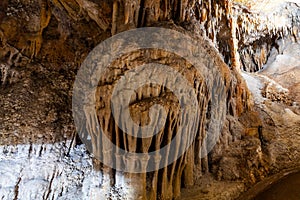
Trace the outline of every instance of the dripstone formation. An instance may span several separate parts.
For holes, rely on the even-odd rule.
[[[140,199],[159,200],[184,198],[181,194],[182,188],[197,189],[197,198],[221,199],[217,194],[223,194],[229,181],[227,199],[234,199],[254,184],[275,173],[298,166],[300,156],[297,152],[298,145],[293,143],[293,133],[299,133],[299,101],[299,81],[285,82],[280,83],[289,90],[282,89],[270,78],[280,82],[281,77],[293,76],[298,72],[291,71],[287,74],[275,75],[268,71],[254,80],[261,80],[253,87],[247,86],[243,72],[258,72],[266,64],[285,52],[299,40],[299,5],[295,3],[286,3],[269,15],[265,15],[257,10],[252,10],[248,1],[214,0],[101,0],[1,0],[0,5],[0,139],[3,160],[0,164],[6,170],[16,155],[24,155],[25,161],[33,163],[32,159],[36,157],[43,161],[48,156],[57,158],[52,170],[34,175],[29,173],[25,166],[4,173],[12,175],[8,185],[0,181],[0,195],[5,199],[31,199],[33,194],[41,194],[33,197],[44,199],[74,198],[83,199]],[[73,85],[78,71],[88,54],[99,44],[105,40],[122,32],[143,27],[157,27],[174,30],[191,37],[199,43],[199,56],[197,62],[211,71],[209,75],[198,70],[192,63],[176,54],[160,49],[146,49],[134,51],[124,55],[113,61],[97,84],[94,109],[96,114],[91,117],[89,109],[78,108],[85,111],[84,121],[80,121],[72,116],[72,105]],[[197,110],[196,119],[180,118],[180,101],[170,89],[157,84],[145,85],[137,89],[130,99],[129,109],[132,120],[142,126],[161,119],[160,114],[150,119],[151,106],[158,104],[165,110],[166,122],[156,135],[141,139],[125,133],[118,125],[112,113],[111,100],[115,86],[125,74],[143,65],[152,63],[168,66],[182,75],[195,93],[199,110]],[[88,152],[77,135],[90,134],[92,142],[93,151],[104,155],[105,146],[97,134],[92,135],[93,120],[97,120],[105,135],[117,146],[129,152],[143,153],[152,152],[166,146],[175,136],[182,123],[197,127],[194,131],[186,130],[186,136],[179,141],[176,149],[169,149],[168,152],[175,151],[182,147],[191,135],[195,138],[188,149],[176,161],[161,169],[145,173],[125,173],[106,166]],[[213,149],[209,149],[205,139],[211,135],[209,131],[212,126],[220,126],[217,142]],[[23,198],[24,191],[30,186],[31,180],[41,185]],[[159,154],[154,157],[145,157],[146,161],[154,161],[160,164],[166,161]],[[124,156],[116,165],[126,167],[132,162]],[[255,89],[260,83],[263,94],[255,95]],[[280,24],[271,16],[286,20]],[[67,166],[68,171],[61,170],[60,165]],[[75,129],[74,120],[81,125]],[[133,130],[134,135],[138,135],[138,130]],[[283,116],[290,120],[284,121]]]

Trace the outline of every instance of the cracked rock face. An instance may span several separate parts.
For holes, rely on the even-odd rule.
[[[192,199],[188,194],[195,194],[195,199],[220,199],[223,195],[227,199],[234,199],[254,184],[285,168],[293,168],[299,164],[299,146],[293,137],[299,133],[299,82],[298,75],[299,45],[295,43],[299,40],[299,5],[291,2],[276,7],[274,15],[285,23],[277,23],[270,17],[273,13],[261,14],[255,9],[263,5],[272,5],[257,1],[255,5],[249,6],[250,1],[219,1],[169,0],[165,1],[137,0],[96,1],[92,0],[1,0],[0,5],[0,194],[1,199],[167,199],[180,198],[181,187],[193,189],[183,193],[183,198]],[[137,89],[135,94],[130,97],[130,112],[133,121],[144,126],[150,123],[149,108],[155,104],[161,104],[167,114],[166,122],[158,135],[142,140],[124,133],[117,125],[110,111],[110,98],[116,84],[124,74],[140,65],[150,63],[164,64],[181,73],[193,87],[200,109],[196,119],[188,122],[198,126],[197,130],[191,133],[197,137],[188,150],[178,160],[166,167],[156,171],[138,174],[125,173],[109,168],[91,155],[75,135],[75,130],[72,114],[72,93],[75,77],[83,61],[93,48],[106,39],[116,34],[127,30],[146,26],[162,27],[180,31],[191,36],[201,43],[201,55],[198,62],[220,73],[223,80],[217,80],[215,73],[206,76],[196,70],[193,65],[177,55],[159,49],[135,51],[116,59],[111,65],[111,70],[98,82],[95,98],[96,119],[105,130],[105,134],[117,145],[130,152],[150,152],[168,144],[182,122],[178,116],[180,108],[176,95],[167,88],[157,85],[146,85]],[[226,86],[221,96],[217,90],[216,98],[227,106],[216,114],[224,115],[224,120],[218,122],[218,126],[222,126],[218,142],[212,151],[204,152],[199,149],[206,145],[204,139],[209,133],[208,126],[213,119],[211,113],[212,86],[206,83],[218,84],[221,82]],[[243,74],[252,93],[248,91],[247,86],[240,73],[240,69],[250,72],[262,70],[259,75]],[[102,154],[102,146],[98,144],[98,151]],[[83,123],[81,132],[88,127]],[[119,165],[126,165],[126,160]],[[293,60],[292,65],[286,62]]]

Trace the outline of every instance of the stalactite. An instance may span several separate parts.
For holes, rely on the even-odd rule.
[[[133,24],[136,28],[138,24],[138,20],[140,9],[140,0],[125,0],[125,4],[124,15],[125,20],[124,23],[127,24]]]
[[[206,22],[207,20],[207,12],[206,8],[203,8],[201,11],[201,22]]]
[[[248,52],[252,52],[253,54],[246,55],[246,54],[240,55],[249,58],[249,60],[253,60],[253,63],[249,62],[249,66],[243,66],[244,69],[251,72],[261,70],[263,66],[268,60],[268,55],[272,48],[276,46],[276,40],[279,38],[285,39],[286,38],[293,38],[293,34],[291,31],[293,24],[299,24],[299,20],[294,18],[292,12],[287,12],[285,7],[280,8],[278,11],[274,10],[273,12],[265,13],[261,15],[258,13],[247,11],[247,9],[241,9],[240,5],[235,5],[235,10],[237,11],[234,16],[237,16],[237,30],[241,30],[238,39],[240,40],[240,44],[243,44],[238,48],[255,48]],[[289,9],[298,9],[293,5],[288,3]],[[258,42],[256,41],[261,41],[260,45],[252,45]],[[288,19],[283,21],[282,22],[282,18]],[[239,60],[247,60],[242,58]],[[267,47],[264,46],[267,45]]]
[[[113,3],[112,19],[112,28],[111,32],[113,36],[114,35],[117,33],[117,26],[119,11],[120,1],[118,0],[114,0]]]
[[[160,16],[160,12],[161,0],[152,0],[154,1],[149,0],[145,0],[144,3],[143,19],[145,20],[144,22],[146,25],[151,23],[156,22],[158,21]]]
[[[62,10],[64,9],[68,12],[67,13],[72,19],[77,21],[77,16],[76,11],[75,11],[67,4],[70,3],[63,0],[51,0],[53,4],[57,7]]]
[[[196,139],[188,151],[171,164],[164,168],[150,173],[138,174],[125,173],[125,177],[129,180],[130,186],[136,189],[135,198],[148,199],[169,199],[179,197],[182,182],[187,187],[191,186],[204,174],[210,173],[211,161],[207,155],[210,150],[209,145],[205,138],[209,137],[209,123],[212,119],[211,111],[213,98],[210,90],[204,81],[204,77],[194,71],[192,67],[182,61],[176,59],[168,53],[156,50],[145,50],[142,55],[151,57],[141,62],[139,53],[134,52],[119,59],[112,64],[111,73],[105,75],[98,86],[102,90],[97,94],[97,117],[93,119],[98,119],[109,139],[128,152],[146,152],[158,150],[174,138],[180,124],[196,123],[200,126],[196,133]],[[167,112],[167,123],[159,133],[152,137],[140,140],[136,136],[139,130],[132,130],[133,136],[127,134],[117,126],[109,111],[111,107],[109,94],[113,89],[119,77],[135,67],[154,60],[163,64],[169,64],[188,77],[193,77],[190,81],[194,86],[200,108],[196,122],[183,118],[178,118],[178,105],[167,101],[174,98],[166,88],[159,86],[148,85],[137,90],[130,100],[130,110],[132,119],[139,125],[149,124],[149,108],[156,103],[162,104]],[[237,34],[236,29],[238,25],[232,9],[232,4],[227,1],[223,4],[216,5],[214,0],[195,5],[202,6],[200,19],[206,30],[206,34],[214,43],[215,47],[222,47],[223,52],[229,54],[237,50]],[[139,4],[142,2],[134,2],[115,0],[113,4],[112,23],[112,35],[122,30],[130,29],[131,25],[137,26],[136,19],[140,19],[140,24],[147,25],[165,18],[167,14],[160,8],[170,6],[159,1],[151,1],[145,0],[142,7],[135,7],[135,3]],[[183,138],[176,142],[176,148],[167,150],[168,154],[163,159],[159,153],[154,158],[146,156],[142,162],[127,155],[121,155],[122,160],[115,161],[108,157],[114,150],[105,144],[105,140],[100,140],[97,144],[93,143],[99,154],[103,153],[103,158],[108,162],[117,162],[117,166],[128,167],[129,171],[140,165],[145,170],[149,161],[154,160],[157,165],[168,165],[169,156],[176,156],[180,148],[184,147],[190,138]],[[228,84],[229,99],[235,99],[226,103],[232,110],[231,114],[237,116],[248,106],[244,104],[245,99],[249,98],[243,88],[243,84],[238,77],[235,83]],[[171,11],[176,10],[176,15],[167,16],[179,21],[185,21],[189,12],[185,8],[188,1],[175,1]],[[228,61],[232,63],[234,76],[238,76],[238,55],[233,53]],[[103,170],[109,177],[115,180],[110,184],[117,184],[117,173],[103,166]],[[228,70],[227,65],[214,62],[214,66],[219,66],[221,70]],[[205,63],[209,63],[210,56],[203,58]],[[231,80],[227,73],[226,79]],[[220,84],[217,79],[214,84]],[[150,190],[146,183],[151,185]],[[106,97],[98,97],[102,94]],[[104,149],[108,150],[105,155]],[[117,15],[124,12],[122,16]],[[96,139],[95,135],[92,140]],[[240,84],[240,87],[235,84]]]
[[[237,26],[237,18],[235,15],[234,11],[229,11],[232,13],[229,19],[228,19],[230,24],[231,32],[230,45],[231,57],[231,61],[232,67],[239,71],[241,67],[240,63],[240,59],[238,51],[238,40],[236,37],[237,33],[236,32],[238,27]],[[232,7],[232,6],[233,5],[229,4],[231,10]]]
[[[180,21],[184,21],[186,20],[187,8],[188,4],[188,0],[181,0],[180,3]]]
[[[87,129],[95,134],[91,134],[92,140],[97,139],[97,129],[92,129],[93,119],[98,119],[103,130],[110,140],[128,152],[140,152],[145,153],[158,150],[172,141],[179,129],[180,124],[197,123],[200,127],[197,133],[192,133],[191,130],[185,130],[188,137],[177,138],[175,142],[176,146],[171,149],[167,149],[167,155],[164,155],[164,160],[159,153],[152,157],[145,157],[141,163],[134,158],[123,155],[121,160],[116,160],[118,166],[128,167],[128,171],[135,166],[139,166],[146,170],[149,161],[152,160],[158,166],[164,165],[168,167],[149,173],[136,174],[126,173],[124,178],[128,179],[128,184],[135,189],[134,198],[148,199],[152,200],[161,199],[170,199],[179,197],[182,180],[186,186],[192,186],[194,182],[200,176],[193,176],[195,163],[199,166],[200,160],[200,148],[197,153],[195,150],[203,145],[203,139],[206,135],[206,131],[205,127],[209,121],[206,117],[208,111],[209,97],[209,92],[204,77],[191,66],[167,53],[156,50],[145,50],[142,54],[166,64],[170,64],[174,68],[182,73],[194,86],[200,109],[195,120],[190,120],[187,115],[179,119],[180,107],[173,98],[177,98],[167,89],[159,85],[147,85],[136,90],[136,94],[131,97],[129,109],[135,122],[141,125],[149,124],[149,108],[155,104],[161,104],[167,113],[166,126],[155,135],[149,138],[144,138],[140,141],[135,137],[125,133],[117,126],[110,113],[111,103],[110,105],[111,92],[118,77],[122,75],[127,70],[133,69],[137,65],[141,65],[144,61],[139,60],[140,56],[138,52],[133,53],[111,64],[113,65],[112,71],[105,75],[100,81],[96,95],[96,102],[97,117],[88,116],[91,111],[86,108],[86,113],[88,120]],[[115,162],[108,160],[113,150],[105,144],[105,140],[99,140],[93,143],[95,151],[102,155],[106,162]],[[118,184],[117,176],[114,176],[119,172],[115,172],[104,166],[100,168],[108,176],[103,178],[108,182],[110,178],[115,180],[109,184]],[[179,156],[180,149],[185,147],[190,141],[193,134],[198,134],[197,139],[182,156]],[[202,163],[204,167],[200,171],[204,170],[208,171],[208,159]],[[135,129],[131,132],[136,136],[140,130]],[[167,166],[170,159],[175,161]],[[160,113],[154,120],[159,120]],[[106,98],[101,98],[102,94]],[[180,159],[175,159],[178,155]]]
[[[96,23],[99,27],[100,28],[105,31],[108,29],[110,23],[106,17],[103,13],[101,8],[95,3],[88,0],[73,0],[69,1],[61,0],[51,0],[55,7],[56,7],[61,10],[65,10],[67,11],[67,15],[71,17],[74,21],[78,21],[79,19],[79,15],[84,13],[85,11],[89,17],[96,22]],[[72,8],[71,4],[79,6],[80,11],[77,14],[77,11]]]
[[[75,58],[83,56],[82,51],[88,51],[92,46],[108,37],[104,31],[111,27],[112,35],[138,26],[158,25],[164,27],[172,27],[201,40],[200,50],[204,55],[200,54],[198,62],[213,70],[211,76],[202,77],[201,70],[198,74],[192,65],[183,59],[158,49],[132,52],[118,59],[107,68],[111,71],[99,81],[97,93],[86,100],[88,102],[96,101],[96,105],[88,105],[83,108],[86,120],[82,120],[83,124],[80,130],[84,135],[84,139],[90,138],[94,155],[101,156],[106,163],[116,163],[118,170],[127,167],[132,170],[135,166],[140,166],[145,172],[150,161],[154,160],[156,165],[169,164],[165,168],[149,173],[133,174],[116,171],[94,160],[94,167],[102,173],[99,187],[114,188],[128,182],[130,187],[136,191],[132,199],[170,199],[179,197],[181,184],[187,187],[191,186],[205,174],[211,173],[212,165],[211,156],[206,156],[210,150],[205,140],[209,133],[209,123],[214,120],[211,114],[211,109],[214,105],[211,87],[219,88],[221,80],[212,81],[213,87],[205,82],[216,79],[214,75],[220,72],[226,87],[225,96],[219,96],[220,101],[227,105],[227,114],[236,118],[250,107],[247,103],[250,97],[238,72],[239,55],[235,52],[239,49],[240,55],[244,68],[248,70],[258,70],[267,60],[269,50],[273,47],[269,41],[266,46],[255,42],[263,36],[276,38],[283,37],[287,34],[299,35],[296,21],[294,25],[295,30],[290,27],[275,26],[271,18],[259,19],[252,13],[237,13],[232,7],[231,1],[208,0],[195,2],[186,0],[151,0],[114,0],[112,4],[112,20],[107,16],[103,16],[102,9],[99,2],[94,0],[51,0],[53,6],[66,15],[52,14],[58,19],[52,21],[48,29],[51,13],[46,0],[42,6],[40,15],[34,15],[33,20],[39,19],[38,24],[41,28],[24,39],[34,43],[30,46],[30,56],[37,56],[41,49],[43,30],[47,29],[47,39],[47,46],[50,39],[56,41],[60,31],[62,40],[66,41],[76,53]],[[153,62],[170,66],[182,74],[194,88],[199,106],[199,112],[196,120],[191,120],[186,117],[178,118],[179,107],[175,97],[166,87],[149,85],[136,90],[136,94],[131,97],[129,106],[132,117],[137,124],[142,125],[149,123],[149,108],[155,104],[161,104],[167,113],[167,122],[160,132],[153,137],[140,139],[135,137],[139,130],[133,129],[133,137],[120,129],[111,113],[110,97],[116,83],[124,74],[142,64]],[[192,138],[186,137],[176,141],[176,148],[170,149],[167,156],[158,154],[144,157],[140,160],[128,155],[119,155],[103,137],[99,138],[99,127],[103,128],[104,133],[108,139],[127,152],[151,152],[161,148],[170,142],[178,130],[178,126],[189,123],[199,124],[198,130],[192,133],[197,137],[188,150],[173,163],[168,164],[168,159],[179,154],[178,150],[185,145]],[[6,59],[0,63],[1,84],[12,84],[18,75],[17,70],[9,67],[16,66],[15,59],[21,52],[17,54],[8,54],[1,57]],[[94,37],[92,41],[68,37],[68,33],[62,34],[63,30],[51,30],[57,23],[60,28],[67,27],[76,30],[80,27],[96,26],[84,30],[83,34],[77,33],[79,37]],[[227,145],[231,142],[236,142],[240,139],[231,133],[232,122],[228,120],[225,127],[228,135],[224,137]],[[225,61],[235,67],[232,71],[228,70],[216,48],[222,53]],[[83,23],[91,19],[92,23],[83,25],[77,15],[84,16]],[[6,41],[4,29],[1,36],[3,45],[9,45]],[[193,18],[193,10],[196,14],[201,24]],[[198,32],[190,31],[191,23]],[[260,24],[265,21],[271,22],[265,26]],[[155,120],[160,120],[161,113],[155,117]],[[213,44],[202,42],[210,39]],[[219,94],[220,90],[215,90],[214,94]],[[71,22],[64,23],[61,18]],[[44,53],[40,59],[48,56]],[[243,63],[249,59],[252,63]],[[226,113],[225,107],[220,113]],[[109,7],[106,15],[111,12]],[[237,45],[237,39],[242,41]],[[100,126],[95,126],[97,120]],[[186,130],[187,135],[192,131]],[[51,198],[48,193],[44,196]],[[166,25],[165,20],[171,22]],[[256,29],[263,30],[257,33]],[[59,173],[54,170],[53,174]],[[81,189],[76,188],[76,192]]]
[[[42,33],[43,35],[43,30],[47,27],[50,21],[51,17],[51,10],[50,5],[48,0],[43,0],[40,5],[41,6],[40,17],[39,16],[40,21],[40,25],[39,30],[35,33],[29,38],[26,39],[30,42],[30,46],[28,47],[29,49],[31,59],[32,58],[36,57],[40,51],[42,46],[43,38]]]
[[[167,19],[168,16],[170,11],[170,5],[169,0],[164,0],[165,10],[164,8],[163,18],[166,19]]]
[[[81,8],[85,10],[90,18],[95,21],[100,28],[105,31],[106,31],[109,25],[109,23],[108,21],[101,11],[101,9],[97,4],[87,0],[75,0]]]

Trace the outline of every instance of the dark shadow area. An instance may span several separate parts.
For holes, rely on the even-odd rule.
[[[273,184],[254,198],[256,200],[288,200],[286,199],[293,200],[299,200],[300,198],[300,189],[299,191],[300,185],[300,172],[298,172],[289,175],[279,180]]]

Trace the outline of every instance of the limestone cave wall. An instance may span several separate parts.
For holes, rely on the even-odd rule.
[[[191,36],[201,43],[201,58],[199,62],[207,66],[213,65],[222,75],[220,82],[226,86],[225,95],[219,100],[226,104],[226,109],[219,112],[225,114],[220,140],[214,149],[206,156],[201,156],[200,150],[207,133],[207,127],[210,121],[211,88],[203,83],[205,78],[196,71],[191,64],[175,55],[159,50],[146,50],[125,55],[113,63],[114,67],[98,85],[96,103],[98,120],[113,141],[128,151],[137,152],[148,152],[159,148],[170,141],[178,125],[178,102],[168,89],[157,86],[144,86],[131,101],[132,113],[142,113],[131,116],[138,122],[147,124],[148,109],[154,103],[161,103],[168,113],[167,122],[160,134],[146,141],[139,141],[133,137],[127,136],[119,129],[110,113],[110,95],[116,80],[127,71],[138,65],[154,62],[168,65],[182,73],[194,87],[200,107],[199,120],[191,123],[197,123],[199,128],[195,134],[197,138],[188,151],[175,162],[167,167],[147,174],[124,174],[130,186],[135,189],[132,199],[168,199],[179,198],[181,187],[189,187],[199,184],[206,175],[212,175],[216,180],[243,181],[248,185],[258,182],[270,173],[271,158],[269,144],[276,134],[274,123],[270,117],[260,109],[254,107],[251,95],[240,73],[241,69],[251,72],[259,70],[267,61],[271,50],[277,47],[278,39],[288,37],[296,40],[298,32],[299,16],[288,17],[291,15],[280,11],[275,15],[290,19],[280,27],[257,14],[250,12],[248,6],[231,1],[201,0],[100,0],[1,0],[0,5],[0,37],[1,41],[0,60],[0,145],[41,144],[41,150],[36,152],[43,152],[44,144],[64,142],[65,155],[82,143],[76,136],[72,113],[72,91],[76,74],[87,55],[97,44],[118,33],[135,28],[152,26],[168,28],[180,31]],[[118,185],[120,173],[103,165],[94,158],[93,169],[104,173],[101,180],[107,179],[111,187]],[[52,194],[51,180],[59,176],[58,170],[47,176],[44,199],[54,196],[62,196],[68,192],[63,186],[59,194]],[[19,195],[19,182],[24,181],[21,175],[12,190],[16,199],[23,199]],[[289,8],[298,9],[297,4],[289,4]],[[33,151],[30,145],[29,154]],[[195,80],[199,80],[199,84],[195,84]]]

